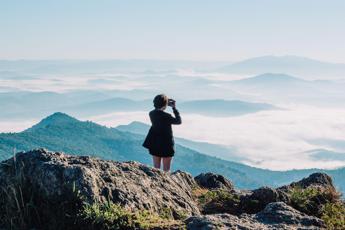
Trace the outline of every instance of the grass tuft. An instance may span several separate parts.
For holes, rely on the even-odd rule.
[[[91,205],[86,203],[83,208],[83,209],[79,215],[79,217],[85,221],[85,223],[89,224],[88,227],[90,229],[103,229],[107,230],[124,229],[131,229],[135,227],[134,219],[132,214],[119,206],[108,201],[103,204],[95,203]]]
[[[180,229],[184,229],[184,225],[181,220],[176,220],[172,219],[171,212],[166,210],[160,214],[153,213],[147,210],[140,211],[134,212],[129,211],[117,204],[115,204],[109,201],[104,203],[85,204],[84,208],[79,216],[82,220],[85,225],[86,223],[85,229],[103,229],[107,230],[134,229],[169,229],[169,227],[174,226],[180,227]]]

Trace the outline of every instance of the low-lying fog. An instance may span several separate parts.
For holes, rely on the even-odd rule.
[[[333,168],[345,166],[345,94],[344,89],[345,83],[342,79],[329,81],[328,79],[310,80],[284,74],[266,74],[250,75],[231,73],[198,72],[190,69],[180,69],[171,71],[124,72],[118,73],[55,74],[25,74],[12,71],[2,71],[0,75],[0,104],[4,110],[0,120],[0,132],[19,132],[33,125],[46,116],[57,111],[66,112],[81,120],[91,120],[97,123],[111,127],[127,124],[133,121],[139,121],[149,124],[148,114],[151,100],[157,93],[162,92],[177,99],[178,107],[188,101],[204,100],[201,109],[195,103],[193,109],[189,109],[186,103],[180,110],[183,120],[183,125],[173,127],[176,136],[192,140],[213,143],[231,147],[244,163],[258,167],[279,170],[311,168]],[[229,106],[230,111],[234,100],[255,103],[266,103],[275,109],[246,110],[235,115],[225,110],[226,108],[215,107],[210,99],[227,101],[219,106]],[[146,103],[147,109],[139,108],[127,108],[122,111],[100,107],[105,99],[124,98],[134,100],[137,104]],[[36,95],[32,101],[32,105],[22,102],[29,97],[25,93],[23,98],[15,95],[24,91],[33,92],[53,92],[58,93],[51,105],[46,102],[43,109],[42,98]],[[83,108],[83,112],[76,110],[72,108]],[[231,161],[231,157],[221,156]],[[86,104],[92,100],[95,104]],[[217,114],[217,108],[222,111]],[[75,94],[80,95],[76,100]]]

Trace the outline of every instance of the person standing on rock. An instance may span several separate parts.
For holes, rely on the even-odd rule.
[[[152,124],[147,135],[143,144],[144,147],[148,149],[153,158],[153,163],[154,167],[160,169],[161,167],[161,162],[163,162],[163,170],[168,172],[170,169],[172,158],[175,152],[172,125],[178,125],[182,123],[181,117],[176,107],[176,101],[167,97],[167,96],[163,94],[159,94],[154,98],[153,102],[155,109],[149,112],[149,116]],[[169,106],[172,107],[174,116],[163,111]]]

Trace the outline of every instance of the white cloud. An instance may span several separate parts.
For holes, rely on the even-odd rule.
[[[69,90],[93,90],[97,89],[102,90],[130,90],[139,88],[143,89],[148,85],[143,81],[137,81],[131,76],[131,80],[126,77],[121,75],[111,74],[88,75],[86,74],[79,74],[77,75],[55,75],[35,76],[35,78],[12,79],[2,79],[0,75],[0,83],[1,87],[8,87],[20,90],[33,91],[44,91],[63,92]],[[110,80],[107,82],[96,84],[92,81],[97,80]]]
[[[115,126],[127,124],[133,121],[138,121],[143,122],[149,124],[150,122],[148,115],[148,112],[116,112],[112,113],[89,117],[85,117],[84,119],[90,120],[96,122],[96,123],[104,125],[108,127],[115,127]]]
[[[327,109],[304,106],[292,106],[288,110],[272,111],[267,111],[235,117],[210,117],[194,114],[185,114],[181,111],[183,118],[183,124],[180,126],[174,126],[174,131],[175,135],[197,141],[201,141],[237,147],[238,153],[251,160],[245,163],[260,167],[281,170],[296,168],[310,168],[314,167],[329,168],[344,166],[345,162],[335,161],[317,161],[310,159],[305,151],[320,148],[326,148],[332,150],[336,150],[328,147],[309,143],[308,140],[325,138],[330,139],[345,139],[345,110],[339,109]],[[92,118],[90,119],[108,126],[115,126],[121,124],[126,124],[135,120],[149,123],[147,112],[135,112],[133,113],[114,113]]]
[[[211,117],[194,114],[184,114],[182,110],[183,125],[174,127],[174,133],[178,136],[193,140],[232,146],[236,148],[240,154],[249,159],[247,163],[255,166],[273,169],[309,168],[314,167],[330,168],[344,166],[345,162],[335,161],[316,161],[308,157],[307,151],[321,148],[336,151],[345,151],[320,140],[345,140],[345,109],[320,108],[316,107],[288,104],[276,105],[287,110],[264,111],[237,117]],[[115,75],[101,74],[97,76],[92,75],[74,76],[52,76],[23,80],[16,80],[0,79],[0,85],[4,87],[13,87],[26,90],[43,91],[63,91],[71,89],[132,89],[150,87],[162,88],[171,85],[161,81],[153,82],[141,76],[122,75],[118,77]],[[121,112],[89,117],[79,118],[83,120],[88,119],[107,126],[115,126],[129,123],[133,121],[138,121],[149,123],[148,111],[143,112]],[[0,132],[21,131],[31,126],[38,121],[28,121],[0,122]],[[194,72],[180,71],[179,75],[185,75],[191,77],[201,77],[209,79],[226,80],[230,78],[241,78],[241,76],[213,75],[201,75]],[[193,94],[193,89],[187,90],[179,80],[173,86],[180,91],[170,90],[179,95],[184,93]],[[116,84],[101,83],[96,85],[90,84],[90,80],[100,79],[116,80]],[[211,90],[202,92],[197,89],[196,98],[213,95]],[[222,88],[220,82],[215,95],[229,95],[228,91]],[[208,89],[206,85],[203,89]],[[319,140],[314,142],[309,140]]]

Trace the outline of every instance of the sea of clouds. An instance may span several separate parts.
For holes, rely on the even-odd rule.
[[[311,157],[309,151],[317,149],[323,149],[340,153],[345,153],[345,145],[331,144],[345,139],[345,108],[328,108],[306,105],[288,103],[290,104],[274,104],[283,109],[266,111],[231,117],[213,117],[181,112],[184,124],[174,127],[174,135],[196,141],[201,141],[229,146],[236,149],[236,153],[246,159],[243,163],[263,168],[279,170],[310,168],[334,168],[344,166],[345,161],[335,160],[319,160]],[[148,89],[152,87],[160,87],[162,77],[152,76],[148,77],[140,75],[110,74],[99,75],[69,76],[62,77],[53,75],[47,77],[27,79],[0,79],[0,83],[4,87],[20,90],[61,92],[74,89],[90,90],[92,89],[117,90]],[[90,120],[109,127],[114,127],[118,125],[128,124],[133,121],[139,121],[149,124],[148,111],[139,111],[135,112],[119,112],[86,117],[77,117],[82,120]],[[0,121],[0,132],[19,132],[39,122],[39,118],[29,120],[7,121]],[[228,75],[197,74],[192,71],[180,70],[173,74],[190,78],[223,81],[230,77]],[[231,76],[232,79],[241,79],[243,76]],[[177,79],[172,89],[178,89]],[[221,83],[218,87],[221,91]],[[229,156],[228,160],[232,160]]]
[[[325,149],[338,152],[345,152],[345,148],[339,148],[339,146],[322,145],[312,144],[313,140],[318,140],[322,139],[345,140],[345,109],[322,109],[314,107],[302,106],[294,106],[286,110],[266,111],[234,117],[211,117],[194,114],[184,114],[182,110],[183,124],[179,126],[174,126],[174,132],[176,136],[182,137],[196,141],[201,141],[235,147],[238,154],[248,159],[245,163],[258,167],[279,170],[310,168],[333,168],[345,165],[345,161],[329,161],[312,159],[309,155],[308,151],[316,149]],[[140,121],[149,124],[149,121],[147,112],[132,112],[130,113],[114,113],[90,118],[96,122],[110,127],[114,127],[121,124],[127,124],[133,121]]]

